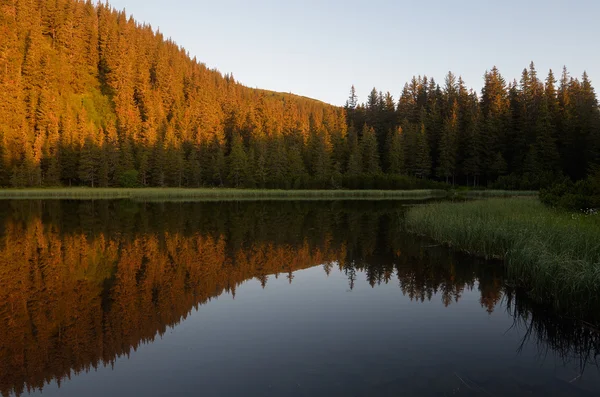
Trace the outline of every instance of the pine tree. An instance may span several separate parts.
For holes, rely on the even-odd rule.
[[[120,161],[120,155],[118,143],[118,138],[114,124],[108,123],[104,131],[104,141],[103,149],[104,153],[103,157],[106,159],[105,170],[108,182],[108,186],[117,186],[118,182],[118,169]],[[154,158],[156,162],[162,157],[160,156]]]
[[[288,168],[289,161],[287,158],[285,146],[283,139],[280,137],[272,137],[267,144],[267,149],[266,164],[269,182],[272,187],[276,187],[289,188],[290,182]]]
[[[486,72],[485,77],[484,86],[482,90],[481,104],[482,122],[480,132],[482,139],[480,150],[481,165],[488,180],[492,181],[500,174],[498,166],[500,165],[498,154],[499,152],[505,165],[506,164],[503,153],[505,149],[504,145],[505,139],[505,134],[508,129],[510,117],[510,110],[505,80],[495,66],[490,72]]]
[[[576,178],[583,178],[589,173],[590,169],[600,163],[600,110],[595,91],[588,76],[587,72],[583,71],[577,103],[577,109],[578,119],[577,128],[582,146],[584,145],[583,156],[580,156],[581,162]]]
[[[356,120],[355,119],[356,113],[356,109],[358,105],[358,100],[355,88],[352,84],[349,97],[345,104],[344,109],[346,113],[346,118],[349,124],[353,124]]]
[[[87,136],[81,151],[81,157],[79,165],[79,177],[84,183],[88,184],[92,187],[95,187],[98,183],[100,172],[99,174],[101,163],[101,150],[91,136]]]
[[[375,175],[381,173],[381,170],[379,162],[379,154],[376,135],[373,127],[368,127],[365,123],[360,143],[362,158],[363,172],[370,175]]]
[[[428,143],[427,134],[424,123],[422,123],[418,133],[416,135],[416,142],[415,175],[420,178],[426,178],[430,176],[432,164],[431,159],[430,151]]]
[[[349,132],[349,156],[347,169],[346,174],[352,177],[356,177],[362,174],[363,170],[363,158],[359,144],[358,135],[355,129],[351,128]]]
[[[469,104],[466,106],[464,114],[464,125],[465,145],[463,154],[462,171],[466,178],[467,185],[469,185],[469,178],[473,177],[473,186],[478,185],[478,179],[481,174],[481,167],[480,154],[483,150],[481,148],[482,143],[480,131],[480,117],[479,108],[476,96],[473,93],[470,97]]]
[[[388,156],[389,168],[389,173],[394,174],[405,174],[404,147],[404,142],[403,144],[404,137],[403,132],[401,127],[399,127],[395,133],[390,133],[390,140]]]
[[[266,161],[264,155],[260,152],[256,161],[255,170],[255,174],[254,178],[259,188],[263,188],[266,186],[266,182],[268,177],[266,166]]]
[[[225,173],[226,161],[224,151],[222,146],[216,138],[214,138],[211,146],[210,153],[210,161],[211,167],[209,168],[210,176],[214,185],[219,186],[223,186],[225,181]]]
[[[555,128],[549,106],[551,98],[545,97],[542,101],[539,111],[535,128],[536,137],[535,148],[537,167],[538,174],[542,172],[558,174],[560,165],[560,158],[556,144],[555,133]]]
[[[229,171],[227,180],[235,187],[238,188],[244,186],[247,181],[246,175],[248,170],[247,157],[243,143],[240,135],[234,135],[232,144],[231,151],[228,157],[228,165]]]
[[[331,171],[330,156],[327,148],[327,144],[323,132],[320,133],[313,129],[311,133],[308,145],[308,152],[310,168],[313,177],[318,181],[324,181],[329,179]]]
[[[202,186],[202,170],[200,161],[199,156],[199,150],[193,146],[190,150],[186,160],[185,175],[186,182],[186,186],[191,187],[198,187]]]
[[[446,179],[446,183],[448,183],[451,176],[452,178],[453,184],[456,171],[458,146],[457,147],[458,123],[458,104],[457,100],[454,100],[450,113],[447,119],[445,120],[439,147],[439,165],[437,171],[438,177]]]
[[[289,176],[291,180],[293,188],[299,188],[308,177],[302,156],[301,148],[299,144],[291,144],[288,149],[287,154],[289,165]]]
[[[505,175],[507,171],[507,164],[501,152],[497,152],[493,159],[493,162],[491,163],[490,170],[493,176],[497,177],[500,176]],[[532,158],[532,163],[535,164],[535,159]]]

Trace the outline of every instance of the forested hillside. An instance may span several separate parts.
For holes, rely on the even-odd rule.
[[[2,160],[0,185],[25,186],[85,185],[92,186],[118,186],[283,185],[296,178],[308,177],[308,172],[320,178],[326,171],[320,168],[318,156],[325,156],[334,141],[343,140],[346,129],[343,109],[301,97],[247,88],[190,57],[184,50],[146,25],[142,25],[105,5],[73,0],[0,0],[0,125]]]
[[[162,34],[103,4],[74,0],[0,0],[0,186],[210,186],[292,188],[394,188],[428,186],[430,179],[462,184],[499,185],[516,188],[534,188],[549,183],[558,173],[580,180],[600,158],[600,116],[596,95],[587,74],[573,80],[565,70],[557,83],[551,72],[543,83],[532,65],[524,71],[520,82],[507,84],[496,68],[485,74],[485,84],[480,96],[468,89],[463,81],[450,73],[441,87],[432,78],[416,77],[406,85],[397,104],[391,95],[373,90],[366,104],[358,104],[353,90],[345,109],[302,97],[248,88],[235,81],[233,77],[208,68]]]

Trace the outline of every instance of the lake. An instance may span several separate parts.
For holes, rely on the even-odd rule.
[[[63,201],[0,201],[0,391],[2,395],[85,396],[316,396],[600,396],[600,373],[596,357],[600,350],[600,337],[593,327],[556,316],[533,303],[505,282],[503,264],[470,258],[403,231],[402,222],[407,202],[387,201],[138,202],[125,200]]]

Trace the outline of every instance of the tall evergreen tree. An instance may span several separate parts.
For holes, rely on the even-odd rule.
[[[248,165],[246,152],[240,135],[234,135],[232,144],[231,151],[228,157],[228,166],[229,170],[228,177],[229,182],[235,187],[241,187],[245,185],[247,181],[247,177]]]
[[[81,152],[81,159],[79,165],[79,178],[85,183],[92,187],[96,186],[98,184],[100,177],[101,159],[101,148],[94,142],[92,136],[87,136]]]
[[[449,182],[449,178],[452,178],[453,184],[457,166],[458,140],[458,104],[457,100],[454,100],[449,116],[445,119],[439,149],[439,165],[437,171],[438,177],[445,178],[447,184]]]
[[[426,178],[430,176],[431,172],[431,167],[432,165],[430,151],[428,143],[427,134],[424,123],[422,123],[418,132],[416,136],[416,152],[415,171],[415,175],[420,178]]]
[[[362,158],[363,172],[367,174],[374,175],[378,174],[381,172],[377,139],[373,127],[368,127],[365,124],[363,131],[360,144],[361,146]]]
[[[403,132],[401,127],[398,127],[397,131],[393,133],[390,133],[390,143],[388,146],[388,153],[389,173],[394,174],[404,174],[405,170],[404,143],[403,144],[404,137]]]

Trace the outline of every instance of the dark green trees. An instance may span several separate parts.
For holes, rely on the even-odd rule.
[[[458,116],[458,102],[454,100],[451,107],[450,113],[444,121],[439,144],[439,163],[437,171],[437,177],[444,178],[447,184],[451,178],[453,184],[457,168],[458,142],[458,129],[459,125]]]
[[[242,140],[239,134],[234,135],[230,154],[228,158],[229,166],[228,180],[231,182],[234,187],[241,187],[246,185],[249,181],[249,165],[248,160]]]
[[[351,102],[355,105],[346,108],[348,120],[366,120],[362,135],[368,140],[358,139],[349,134],[348,143],[349,151],[348,172],[353,175],[364,171],[364,155],[359,159],[355,153],[371,138],[370,127],[375,133],[382,170],[390,175],[401,174],[469,185],[495,185],[500,187],[535,189],[548,184],[562,174],[576,180],[585,177],[589,170],[600,163],[600,113],[596,96],[587,74],[583,74],[581,80],[570,78],[565,70],[558,86],[551,70],[543,83],[539,78],[535,66],[532,62],[522,73],[520,82],[507,83],[496,67],[484,74],[484,85],[480,96],[466,88],[463,80],[450,72],[446,77],[444,87],[440,88],[432,78],[415,77],[405,85],[394,111],[395,117],[390,116],[391,94],[383,95],[375,89],[370,92],[365,105],[356,104],[355,98]],[[384,139],[376,131],[387,129]],[[352,89],[352,99],[357,96]]]
[[[381,173],[379,153],[376,134],[372,126],[368,128],[366,124],[363,129],[360,146],[362,157],[362,161],[363,173],[371,175],[375,175]]]

